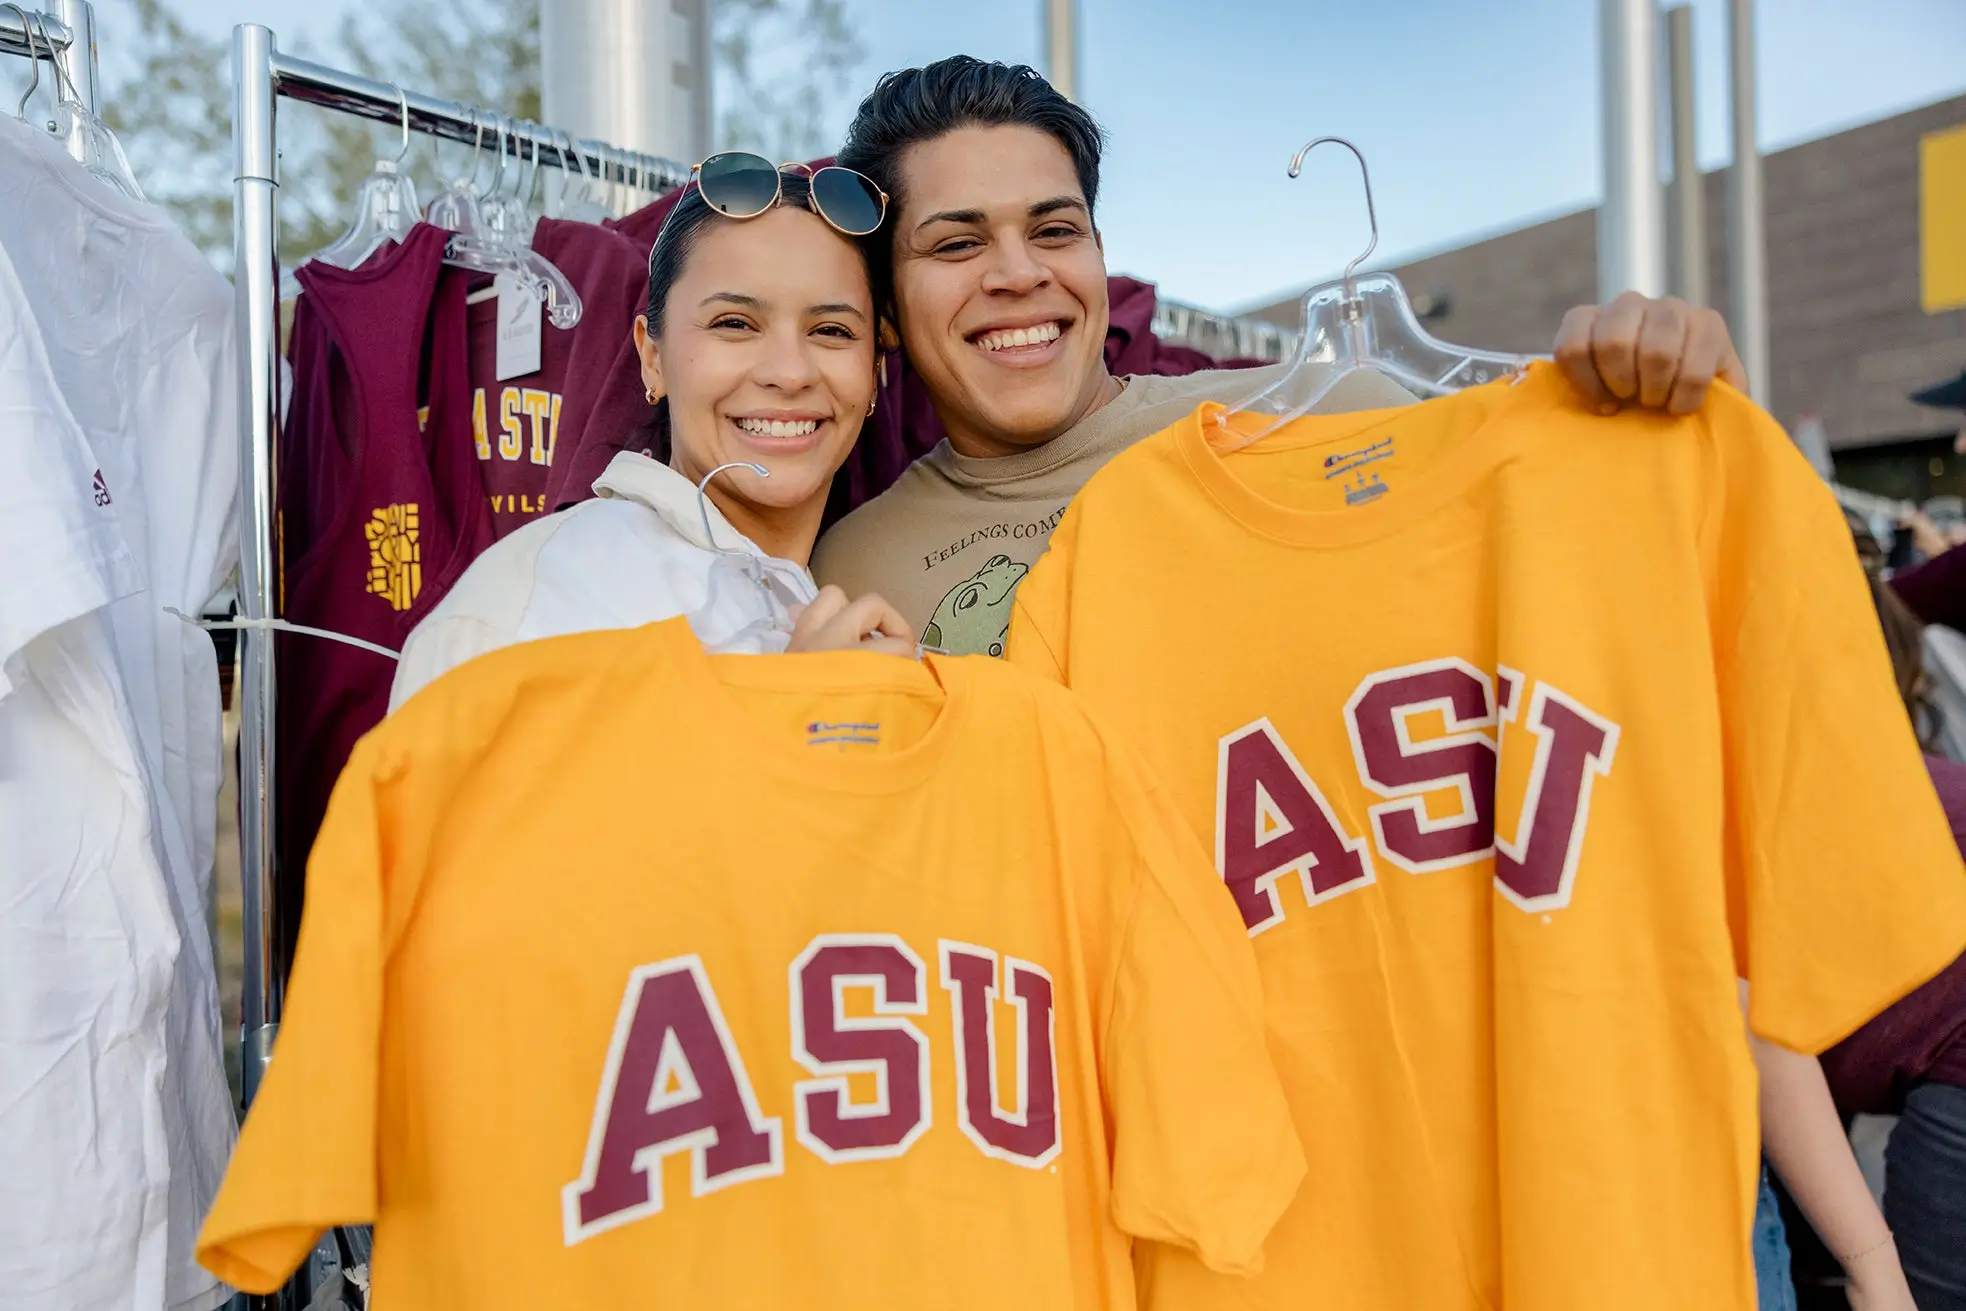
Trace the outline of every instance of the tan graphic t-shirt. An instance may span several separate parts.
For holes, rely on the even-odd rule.
[[[875,591],[896,606],[925,644],[956,654],[1002,655],[1016,586],[1042,553],[1067,504],[1098,469],[1119,452],[1185,417],[1204,401],[1239,402],[1282,376],[1286,365],[1257,369],[1213,370],[1182,376],[1145,375],[1128,378],[1123,393],[1048,444],[1010,456],[975,459],[955,452],[946,439],[910,467],[890,489],[850,514],[818,541],[811,568],[819,584],[837,584],[852,597]],[[1416,399],[1381,374],[1363,371],[1344,379],[1314,408],[1317,414],[1341,413],[1411,404]]]

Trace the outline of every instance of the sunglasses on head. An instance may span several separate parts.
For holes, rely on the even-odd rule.
[[[845,235],[858,237],[872,234],[883,223],[889,198],[873,181],[855,170],[830,165],[816,170],[797,162],[773,165],[764,157],[747,152],[724,152],[710,156],[692,170],[692,178],[707,204],[722,215],[739,220],[758,217],[783,201],[782,175],[785,170],[800,170],[808,176],[812,206],[821,218]]]

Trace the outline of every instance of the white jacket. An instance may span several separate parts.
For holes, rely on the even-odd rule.
[[[790,626],[786,607],[812,602],[817,590],[806,568],[764,553],[705,499],[716,546],[706,539],[697,490],[688,479],[648,456],[625,451],[615,456],[594,486],[596,498],[528,524],[502,539],[476,559],[444,598],[412,632],[402,652],[389,700],[392,711],[433,679],[475,657],[516,642],[586,631],[632,627],[686,615],[701,642],[717,650],[753,654],[782,652]],[[767,589],[752,588],[714,546],[753,555],[762,567]]]

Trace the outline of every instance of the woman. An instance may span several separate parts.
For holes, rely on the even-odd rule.
[[[807,568],[832,476],[847,457],[876,401],[878,320],[865,237],[880,225],[886,199],[868,179],[847,170],[779,171],[757,156],[719,155],[677,205],[651,251],[647,308],[634,327],[648,402],[666,408],[672,453],[666,466],[645,452],[619,453],[595,485],[598,497],[520,528],[484,553],[407,640],[392,689],[391,709],[447,670],[498,647],[536,638],[687,616],[702,642],[714,649],[752,653],[867,645],[911,652],[903,622],[876,596],[850,603],[838,589],[816,590]]]

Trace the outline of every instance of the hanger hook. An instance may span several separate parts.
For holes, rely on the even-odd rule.
[[[505,160],[505,146],[507,135],[507,121],[504,113],[494,111],[495,134],[495,151],[496,171],[488,189],[488,196],[495,197],[501,188],[506,169]]]
[[[402,88],[396,88],[400,111],[401,131],[401,145],[395,162],[400,166],[409,153],[411,141],[409,113],[406,94]]]
[[[568,147],[572,147],[572,159],[584,183],[589,177],[587,172],[584,154],[568,132],[559,132],[556,137],[555,148],[560,151],[563,173],[568,156]]]
[[[476,177],[482,158],[482,143],[484,132],[484,123],[480,111],[475,107],[470,111],[474,128],[473,154],[468,182],[474,191],[476,187]]]
[[[47,52],[47,57],[55,76],[56,100],[65,103],[80,104],[79,90],[75,86],[73,79],[57,54],[52,40],[47,31],[48,15],[38,12],[34,16],[41,35],[41,42]],[[68,91],[64,96],[64,83]]]
[[[1297,152],[1290,164],[1288,176],[1294,179],[1300,175],[1302,163],[1309,152],[1317,146],[1329,143],[1343,146],[1353,154],[1359,163],[1371,234],[1368,244],[1345,268],[1343,278],[1347,297],[1354,295],[1354,271],[1376,248],[1379,238],[1375,209],[1367,165],[1362,153],[1350,140],[1336,136],[1325,136],[1313,140]]]
[[[23,5],[9,1],[0,5],[0,8],[11,9],[19,16],[24,39],[27,44],[33,80],[17,105],[16,118],[24,121],[26,107],[38,87],[40,77],[38,48],[35,41],[34,28]]]
[[[707,487],[716,475],[727,470],[738,468],[748,469],[761,477],[769,478],[770,472],[759,464],[743,461],[724,463],[712,469],[700,480],[697,486],[700,513],[706,539],[713,549],[721,554],[745,556],[749,558],[747,553],[723,547],[716,542],[708,512]]]

